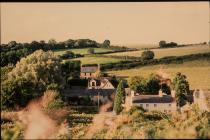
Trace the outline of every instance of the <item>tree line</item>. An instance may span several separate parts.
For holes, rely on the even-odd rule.
[[[71,48],[89,48],[106,47],[106,48],[110,47],[110,42],[109,40],[105,40],[103,43],[99,43],[93,40],[87,39],[76,39],[78,40],[69,39],[65,41],[61,42],[57,42],[56,40],[52,39],[51,39],[47,42],[43,41],[45,40],[37,41],[33,41],[30,43],[17,43],[16,41],[12,41],[6,44],[1,44],[0,50],[1,52],[1,67],[10,64],[16,64],[16,62],[20,60],[23,57],[25,57],[30,54],[37,50],[41,49],[45,51],[52,50],[64,49]]]

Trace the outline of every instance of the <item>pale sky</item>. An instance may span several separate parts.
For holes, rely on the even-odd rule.
[[[209,9],[209,2],[140,2],[120,2],[115,3],[113,2],[109,3],[95,2],[83,3],[78,3],[1,3],[1,42],[6,43],[12,40],[19,42],[30,42],[34,40],[38,41],[43,40],[47,41],[53,37],[56,41],[64,41],[68,39],[74,39],[87,38],[102,42],[106,39],[110,40],[112,44],[125,45],[132,44],[153,44],[157,43],[161,40],[165,40],[169,42],[173,41],[181,44],[184,43],[193,43],[208,42],[210,39],[209,32],[209,20],[210,16]]]

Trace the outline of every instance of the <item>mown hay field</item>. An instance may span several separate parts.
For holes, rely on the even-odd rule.
[[[206,60],[196,60],[194,61],[185,62],[182,64],[168,64],[160,65],[146,66],[132,69],[124,70],[112,71],[108,71],[109,74],[112,74],[118,76],[129,76],[127,77],[135,76],[139,76],[148,77],[150,73],[157,73],[161,70],[169,75],[169,78],[173,79],[174,78],[176,73],[179,72],[180,72],[186,75],[190,85],[191,90],[192,89],[199,88],[206,89],[210,89],[210,62]]]
[[[82,64],[100,64],[111,63],[115,63],[123,60],[124,59],[114,58],[101,57],[87,56],[85,57],[84,57],[72,59],[70,60],[80,60]]]
[[[56,50],[53,52],[57,55],[61,55],[65,53],[67,51],[71,51],[75,53],[76,54],[88,54],[88,52],[87,52],[89,48],[81,48],[79,49],[66,49]],[[95,52],[95,53],[104,52],[109,52],[114,51],[112,49],[104,48],[94,48]]]
[[[174,48],[156,49],[151,49],[155,54],[155,58],[160,58],[168,56],[179,56],[191,54],[201,53],[210,52],[210,46],[208,45],[196,45],[194,46],[184,47]],[[124,52],[115,53],[107,54],[105,55],[109,55],[124,56],[130,56],[141,57],[141,53],[142,55],[143,50],[139,50],[141,51]]]

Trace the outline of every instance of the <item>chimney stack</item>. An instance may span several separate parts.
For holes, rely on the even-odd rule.
[[[161,89],[159,91],[159,97],[163,97],[163,93]]]

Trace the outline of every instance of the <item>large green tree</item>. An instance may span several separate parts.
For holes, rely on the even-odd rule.
[[[146,79],[140,76],[133,76],[135,77],[131,77],[128,82],[129,87],[136,92],[138,92],[142,93],[146,91]]]
[[[141,56],[142,60],[148,60],[153,59],[155,55],[153,51],[147,50],[143,52],[142,52]]]
[[[173,87],[176,92],[176,99],[178,107],[182,107],[186,102],[187,98],[186,99],[187,95],[191,94],[190,93],[189,86],[188,80],[187,82],[187,77],[179,72],[179,74],[178,72],[173,80]]]
[[[51,51],[47,52],[41,51],[43,50],[39,50],[28,56],[26,58],[22,58],[16,65],[12,70],[12,71],[8,73],[8,79],[3,82],[5,83],[2,83],[1,91],[2,97],[2,102],[4,106],[8,106],[7,105],[11,107],[17,104],[20,105],[25,105],[25,104],[28,99],[33,97],[33,95],[37,95],[32,93],[38,93],[38,95],[47,89],[58,87],[62,85],[64,81],[61,75],[61,68],[60,59],[56,56]]]
[[[147,84],[146,91],[152,94],[157,94],[160,88],[160,81],[158,77],[154,74],[152,74],[154,73],[150,74],[147,80],[147,83],[146,86]]]
[[[120,83],[118,85],[115,97],[114,101],[114,105],[113,109],[116,114],[119,114],[122,110],[123,96],[124,96],[123,93],[123,85],[121,80]]]
[[[110,46],[110,41],[108,40],[104,40],[103,45],[102,43],[102,47],[107,48],[111,47]]]

